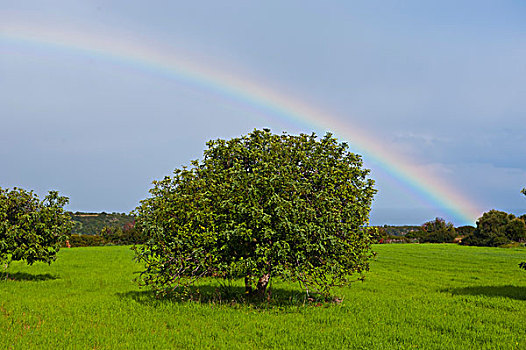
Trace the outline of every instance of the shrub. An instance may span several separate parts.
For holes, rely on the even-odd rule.
[[[446,223],[444,219],[440,218],[436,218],[435,220],[427,222],[422,225],[422,230],[423,234],[420,242],[429,243],[453,243],[457,235],[454,227],[452,223]]]
[[[100,235],[89,235],[71,234],[68,241],[71,247],[81,247],[102,246],[107,245],[108,241],[104,237]]]

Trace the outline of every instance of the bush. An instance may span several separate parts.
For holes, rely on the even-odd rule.
[[[452,223],[446,223],[444,219],[440,218],[436,218],[435,220],[427,222],[422,225],[422,230],[424,234],[422,238],[422,242],[435,243],[453,243],[457,235],[454,227]]]
[[[147,239],[143,233],[135,228],[133,223],[124,224],[124,228],[116,227],[106,227],[102,229],[101,233],[96,235],[78,234],[70,234],[68,242],[70,247],[86,247],[93,246],[116,245],[127,245],[144,244]],[[67,246],[67,244],[63,244],[63,246]]]
[[[71,247],[81,247],[102,246],[107,245],[108,241],[104,237],[100,235],[90,235],[70,234],[68,241]],[[63,247],[65,246],[63,243]]]
[[[436,218],[435,220],[427,222],[422,225],[419,230],[412,231],[405,236],[409,239],[415,239],[421,243],[453,243],[457,235],[456,231],[452,223],[446,223],[444,219],[440,218]]]

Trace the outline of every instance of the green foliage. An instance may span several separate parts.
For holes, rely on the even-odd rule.
[[[406,237],[405,233],[405,229],[402,231],[395,230],[399,227],[393,226],[388,226],[386,225],[382,227],[370,227],[370,234],[375,238],[375,242],[380,244],[389,243],[411,243],[411,238]],[[399,234],[390,234],[389,232],[393,233],[394,232]]]
[[[67,243],[69,243],[71,247],[89,247],[104,246],[108,244],[108,241],[101,235],[88,235],[70,234]],[[62,247],[67,246],[67,244],[63,244]]]
[[[421,243],[452,243],[457,236],[455,229],[452,223],[446,223],[444,219],[440,218],[436,218],[435,220],[427,222],[422,225],[419,230],[412,231],[405,236],[408,238],[415,239]]]
[[[299,282],[308,289],[313,289],[328,296],[330,288],[349,284],[354,273],[361,274],[368,270],[372,239],[366,228],[370,208],[375,191],[372,180],[367,178],[369,171],[362,168],[361,157],[349,152],[346,143],[339,144],[329,133],[318,141],[315,135],[274,135],[268,130],[256,130],[248,135],[226,141],[221,139],[208,142],[202,162],[193,161],[191,168],[176,169],[173,176],[154,182],[154,188],[150,190],[152,197],[144,200],[135,212],[138,226],[150,239],[145,246],[136,248],[136,259],[145,263],[147,269],[142,273],[140,283],[162,290],[166,287],[192,283],[195,278],[210,275],[231,279],[244,277],[248,293],[256,289],[256,294],[263,295],[271,278],[277,276]]]
[[[71,234],[68,241],[62,246],[67,246],[68,242],[70,247],[84,247],[112,245],[127,245],[144,244],[147,240],[146,236],[141,231],[136,229],[133,223],[127,223],[124,228],[116,227],[107,227],[103,228],[100,234],[81,235],[77,234]]]
[[[474,226],[466,225],[464,226],[462,226],[455,228],[457,235],[463,237],[473,234],[476,228]]]
[[[123,229],[128,225],[133,224],[134,220],[133,216],[122,213],[96,213],[76,212],[70,214],[74,224],[72,231],[72,234],[93,235],[100,234],[103,229],[107,227],[112,228],[119,228]]]
[[[419,231],[421,227],[420,226],[408,225],[395,226],[391,225],[385,225],[381,227],[381,229],[386,232],[384,233],[388,236],[404,236],[409,233],[416,231]]]
[[[143,244],[147,242],[147,238],[143,232],[135,228],[134,224],[127,224],[124,228],[116,227],[105,227],[101,232],[101,236],[109,243],[116,245],[130,245]]]
[[[421,242],[428,243],[452,243],[457,235],[454,227],[452,223],[446,223],[444,219],[440,218],[436,218],[435,220],[424,223],[421,228],[423,233],[422,237]]]
[[[462,244],[481,246],[499,246],[511,243],[512,242],[521,242],[526,240],[526,224],[522,218],[518,218],[511,214],[495,210],[491,210],[485,213],[477,222],[477,226],[472,234],[463,239]]]
[[[0,261],[7,267],[11,261],[24,261],[30,265],[38,261],[49,263],[55,260],[61,242],[69,232],[71,228],[70,217],[64,212],[63,207],[68,202],[68,198],[59,196],[57,191],[51,191],[41,202],[33,191],[28,191],[18,188],[10,190],[0,188]]]

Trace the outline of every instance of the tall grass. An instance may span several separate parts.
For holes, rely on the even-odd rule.
[[[376,245],[378,254],[365,281],[336,291],[343,300],[341,304],[309,302],[298,286],[275,280],[271,302],[258,304],[238,302],[242,287],[241,280],[226,288],[214,280],[204,280],[193,293],[193,301],[177,299],[156,299],[150,291],[138,288],[132,281],[140,267],[132,261],[133,253],[126,247],[106,247],[63,249],[53,265],[37,264],[30,267],[15,262],[9,269],[11,279],[0,281],[0,348],[27,349],[59,348],[92,349],[146,348],[159,349],[192,348],[205,349],[315,348],[396,349],[526,349],[526,273],[517,267],[519,262],[525,260],[526,250],[518,248],[509,249],[466,247],[451,245]]]

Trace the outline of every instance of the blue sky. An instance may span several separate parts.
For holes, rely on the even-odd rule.
[[[526,183],[526,6],[523,1],[268,1],[14,1],[0,0],[0,36],[7,23],[30,27],[36,24],[66,32],[86,32],[96,36],[118,36],[132,42],[146,43],[179,51],[199,65],[249,79],[339,116],[346,125],[360,125],[381,144],[393,150],[444,181],[484,211],[494,208],[521,214],[526,212],[526,199],[519,191]],[[205,89],[172,78],[71,51],[16,43],[0,38],[0,186],[31,188],[42,194],[53,188],[70,197],[70,211],[131,211],[148,193],[151,183],[201,155],[206,141],[213,138],[228,138],[248,133],[255,128],[269,127],[275,132],[322,132],[223,97]],[[379,190],[371,216],[372,224],[420,224],[439,215],[460,225],[457,218],[448,216],[448,211],[408,190],[386,171],[365,159]]]

